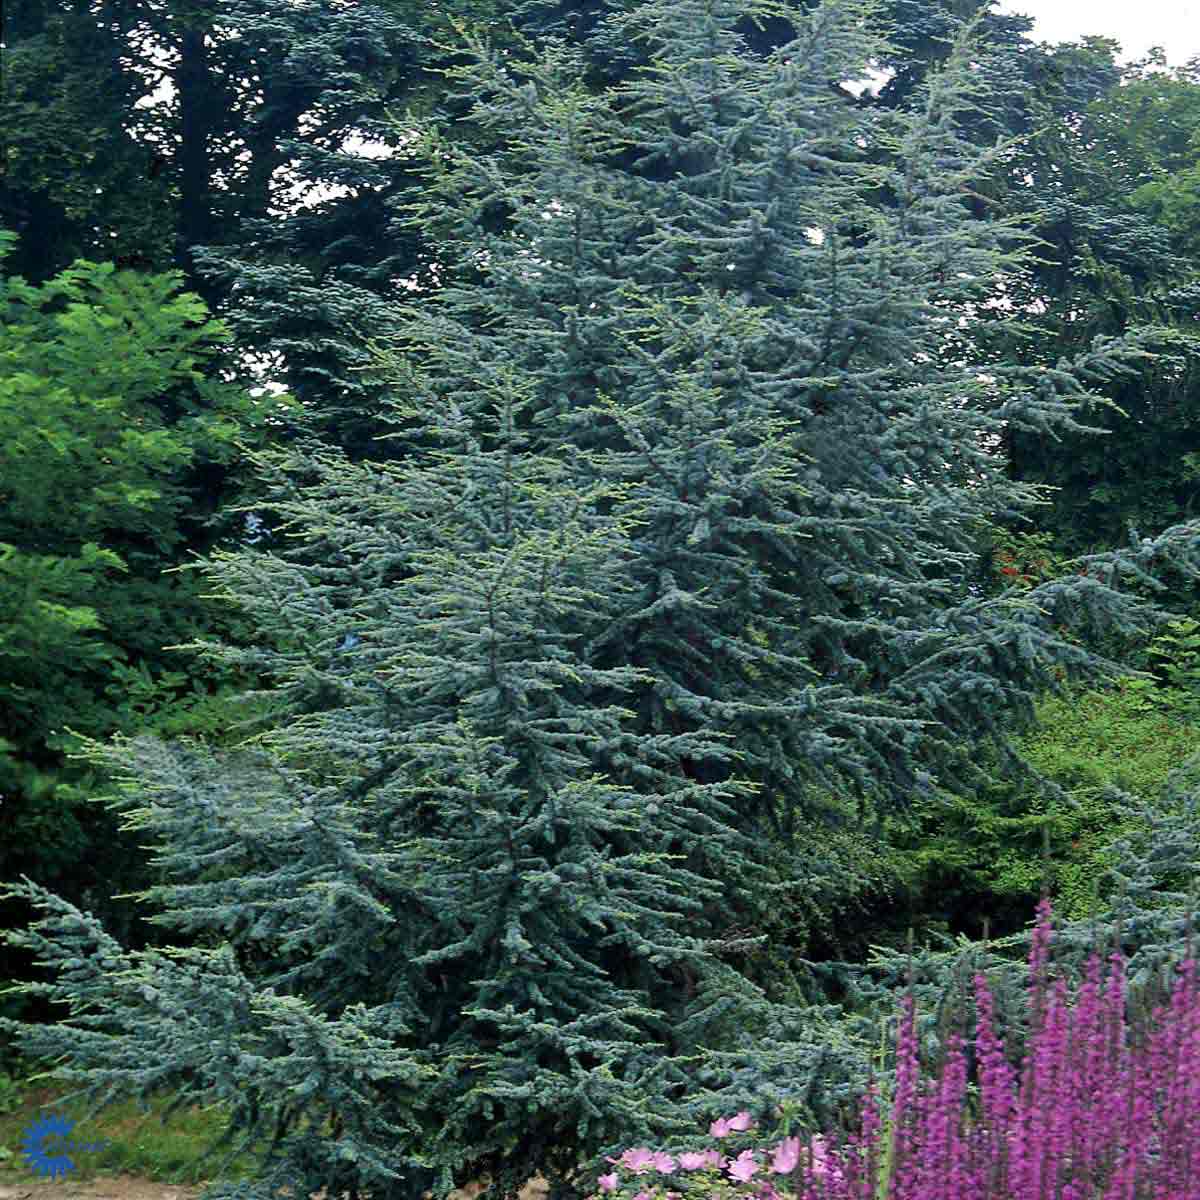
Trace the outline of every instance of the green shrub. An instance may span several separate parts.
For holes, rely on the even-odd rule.
[[[911,817],[893,822],[889,829],[896,868],[910,893],[908,919],[924,930],[979,935],[985,917],[995,933],[1016,930],[1046,881],[1053,887],[1059,912],[1069,919],[1087,916],[1096,901],[1097,882],[1112,864],[1105,846],[1132,829],[1113,803],[1112,788],[1144,801],[1158,797],[1170,773],[1184,764],[1199,746],[1200,623],[1189,619],[1175,622],[1147,647],[1145,657],[1152,675],[1125,677],[1107,690],[1090,689],[1042,700],[1037,709],[1038,726],[1018,742],[1029,764],[1063,790],[1059,798],[1032,784],[998,783],[972,799],[941,792],[916,804]]]

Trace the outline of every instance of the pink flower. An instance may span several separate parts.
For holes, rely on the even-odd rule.
[[[708,1164],[708,1158],[706,1153],[698,1152],[684,1152],[679,1155],[678,1163],[681,1169],[687,1171],[699,1170]]]
[[[615,1191],[618,1185],[618,1176],[616,1172],[605,1175],[601,1175],[598,1180],[599,1186],[602,1191]]]
[[[638,1192],[634,1199],[635,1200],[652,1200],[652,1194],[647,1191]]]
[[[719,1138],[725,1137],[730,1131],[745,1131],[749,1129],[752,1123],[750,1113],[744,1110],[729,1118],[722,1117],[711,1123],[709,1131],[711,1136]]]
[[[719,1169],[723,1169],[725,1162],[725,1158],[717,1150],[709,1150],[704,1152],[705,1164]]]
[[[747,1183],[759,1168],[752,1150],[744,1150],[727,1168],[727,1172],[732,1178]]]
[[[627,1149],[619,1159],[620,1164],[638,1174],[642,1173],[650,1168],[654,1161],[654,1156],[649,1149],[642,1147]]]
[[[653,1156],[653,1165],[659,1173],[668,1174],[673,1172],[676,1168],[676,1160],[668,1153],[664,1151],[657,1151]]]
[[[790,1174],[798,1166],[800,1151],[800,1139],[796,1137],[784,1138],[779,1145],[775,1147],[772,1161],[769,1168],[772,1173],[783,1174]]]

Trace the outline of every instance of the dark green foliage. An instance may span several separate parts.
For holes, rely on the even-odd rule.
[[[889,76],[872,99],[870,92],[862,100],[894,108],[920,99],[920,85],[931,70],[943,65],[965,26],[972,23],[979,42],[1001,53],[1019,50],[1021,55],[1006,53],[1002,69],[1007,83],[997,88],[988,106],[973,115],[972,122],[1011,134],[1026,132],[1028,127],[1025,105],[1030,79],[1046,69],[1046,55],[1031,45],[1026,36],[1033,24],[1028,17],[994,12],[994,0],[888,0],[881,6],[888,25],[890,46],[879,56],[878,67]]]
[[[121,780],[117,809],[156,846],[155,923],[193,946],[139,954],[122,946],[91,916],[32,885],[13,891],[52,915],[24,939],[58,975],[46,993],[73,1005],[69,1022],[22,1035],[28,1053],[56,1055],[95,1098],[160,1088],[233,1105],[231,1133],[265,1154],[258,1178],[208,1195],[263,1200],[282,1186],[409,1200],[491,1168],[507,1196],[536,1168],[569,1189],[578,1159],[644,1138],[687,1137],[706,1112],[836,1100],[865,1072],[869,1056],[854,1027],[834,1032],[830,1007],[796,1008],[797,981],[752,959],[790,902],[828,911],[887,881],[854,843],[922,797],[991,785],[982,750],[1014,769],[1012,733],[1033,722],[1035,700],[1058,681],[1096,681],[1124,670],[1084,648],[1097,635],[1146,636],[1165,616],[1128,592],[1169,567],[1194,577],[1200,530],[1192,524],[1084,563],[1085,570],[994,594],[978,584],[978,561],[997,525],[1030,517],[1038,491],[1008,479],[996,444],[1012,428],[1043,436],[1080,429],[1073,413],[1146,351],[1137,338],[1096,340],[1053,371],[969,358],[979,301],[1026,260],[1017,224],[981,219],[971,190],[1009,151],[978,145],[978,114],[1012,69],[965,39],[902,107],[858,105],[830,82],[857,78],[887,50],[871,32],[872,5],[832,0],[809,15],[775,1],[650,0],[611,15],[604,36],[643,51],[652,69],[597,92],[579,49],[559,40],[500,50],[470,36],[449,103],[470,106],[472,137],[422,121],[404,220],[446,269],[440,292],[397,308],[380,334],[377,373],[394,399],[396,463],[298,450],[262,456],[274,535],[261,548],[214,554],[203,568],[211,591],[258,631],[252,644],[194,643],[204,663],[262,678],[260,730],[235,748],[148,737],[89,743],[89,759]],[[791,25],[794,37],[764,59],[738,32],[758,18]],[[825,827],[850,849],[835,872],[819,852]]]
[[[896,912],[897,936],[910,924],[979,938],[986,921],[998,936],[1023,927],[1045,883],[1050,883],[1059,913],[1071,919],[1088,915],[1105,895],[1106,849],[1122,828],[1122,815],[1110,802],[1113,787],[1144,802],[1156,799],[1171,772],[1194,752],[1197,733],[1195,699],[1178,700],[1151,681],[1132,677],[1105,691],[1083,691],[1070,698],[1051,698],[1038,706],[1038,728],[1020,740],[1021,751],[1034,767],[1064,790],[1061,797],[1011,783],[1000,783],[972,799],[944,793],[918,804],[910,820],[890,831],[890,839],[900,852],[895,862],[912,898]],[[1049,834],[1049,869],[1042,849]]]
[[[1017,739],[1020,754],[1051,786],[1032,780],[1006,778],[993,754],[984,757],[996,780],[972,796],[940,792],[913,805],[912,812],[888,821],[886,862],[899,881],[896,904],[877,908],[866,915],[864,937],[874,944],[902,945],[907,930],[979,938],[986,924],[996,936],[1023,928],[1043,888],[1050,886],[1059,914],[1077,919],[1111,898],[1109,844],[1126,829],[1121,809],[1112,805],[1113,788],[1144,803],[1157,798],[1172,772],[1194,752],[1199,699],[1197,661],[1200,642],[1196,622],[1187,618],[1169,623],[1151,640],[1106,639],[1142,674],[1125,676],[1106,687],[1076,686],[1038,701],[1035,726]],[[1026,589],[1075,565],[1060,558],[1052,548],[1052,533],[1005,540],[995,554],[1000,579]]]
[[[403,0],[350,6],[331,0],[280,3],[270,0],[136,2],[132,0],[26,0],[6,15],[5,119],[9,170],[1,215],[24,236],[16,266],[35,282],[43,282],[81,255],[97,259],[122,256],[148,267],[169,267],[173,255],[187,260],[189,286],[205,281],[190,273],[193,246],[237,236],[243,221],[279,216],[281,194],[304,178],[311,157],[335,158],[348,136],[369,126],[415,79],[414,45],[428,33],[447,31],[446,18]],[[454,12],[487,18],[487,3],[461,0]],[[154,95],[165,80],[174,96]],[[348,183],[360,177],[351,166]]]
[[[257,193],[240,197],[236,210],[227,207],[203,246],[192,251],[201,277],[225,299],[222,309],[244,345],[253,348],[273,378],[284,383],[300,404],[294,418],[305,434],[342,448],[355,460],[385,455],[384,389],[371,374],[363,335],[382,336],[392,327],[394,304],[415,288],[435,289],[439,271],[422,236],[396,228],[395,197],[413,184],[413,164],[404,147],[409,133],[385,120],[400,107],[420,115],[441,102],[439,66],[455,52],[444,44],[460,21],[492,22],[495,0],[459,0],[435,8],[392,0],[346,5],[327,2],[284,6],[273,0],[232,5],[226,19],[240,34],[225,52],[245,55],[242,43],[259,47],[253,62],[269,98],[252,127]]]
[[[6,6],[4,17],[4,65],[0,98],[0,125],[5,130],[0,188],[0,225],[19,234],[6,269],[40,285],[81,257],[161,270],[171,266],[173,227],[170,171],[152,143],[138,134],[136,104],[152,87],[133,67],[144,47],[146,6],[129,0],[106,0],[99,5],[76,0],[23,0]]]
[[[253,155],[250,168],[215,210],[210,231],[192,251],[199,275],[225,300],[223,307],[243,345],[254,350],[270,376],[285,383],[301,404],[295,416],[326,441],[343,446],[359,457],[374,450],[369,439],[380,432],[378,390],[363,378],[362,329],[386,329],[388,300],[403,292],[401,281],[419,270],[418,247],[392,236],[388,200],[407,178],[400,138],[380,127],[380,116],[424,82],[425,31],[446,24],[426,15],[415,30],[405,22],[419,15],[395,5],[319,3],[283,6],[275,0],[250,0],[228,6],[219,23],[227,38],[218,42],[218,53],[249,65],[264,91],[253,121],[238,120]],[[368,157],[353,145],[363,138],[374,140]]]
[[[1200,149],[1200,81],[1185,70],[1170,74],[1131,67],[1122,83],[1080,107],[1073,122],[1057,121],[1019,162],[1032,184],[1021,190],[1039,211],[1038,230],[1047,243],[1040,263],[1013,290],[1011,300],[1027,310],[1028,334],[1018,352],[1049,363],[1100,335],[1119,333],[1141,326],[1151,331],[1158,354],[1108,393],[1113,403],[1090,412],[1087,422],[1106,431],[1107,436],[1049,441],[1017,433],[1010,440],[1015,475],[1055,486],[1044,522],[1064,551],[1076,553],[1126,542],[1131,526],[1140,534],[1153,534],[1196,513],[1197,407],[1200,402],[1200,354],[1196,337],[1196,252],[1200,245],[1200,179],[1195,166]],[[1004,326],[998,325],[998,353],[1006,358],[1016,352]],[[1196,598],[1185,586],[1176,592],[1189,605]]]

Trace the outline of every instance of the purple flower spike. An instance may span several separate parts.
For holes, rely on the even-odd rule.
[[[892,1121],[873,1083],[862,1100],[858,1130],[784,1138],[775,1146],[760,1145],[728,1158],[716,1150],[686,1151],[674,1157],[664,1151],[627,1150],[617,1162],[633,1171],[717,1168],[726,1176],[710,1200],[877,1200],[885,1183],[887,1200],[1036,1200],[1053,1194],[1059,1200],[1200,1200],[1200,983],[1193,960],[1182,963],[1172,992],[1150,1014],[1130,1003],[1125,959],[1115,951],[1107,962],[1093,954],[1076,993],[1051,973],[1052,910],[1042,903],[1028,961],[1033,980],[1030,1029],[1020,1064],[1011,1061],[985,975],[975,975],[976,1026],[975,1049],[980,1100],[978,1111],[967,1104],[967,1061],[960,1035],[947,1037],[940,1070],[923,1075],[919,1058],[914,998],[908,993],[901,1002]],[[711,1122],[710,1135],[719,1138],[755,1128],[748,1111]],[[618,1191],[616,1170],[601,1179],[600,1192]],[[633,1200],[660,1200],[661,1188],[641,1191]],[[689,1193],[667,1193],[663,1200],[703,1200]],[[795,1188],[778,1192],[772,1182],[782,1176]]]

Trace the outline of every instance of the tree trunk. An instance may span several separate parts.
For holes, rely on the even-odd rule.
[[[195,246],[206,244],[212,234],[211,179],[209,151],[214,101],[214,83],[209,68],[206,43],[207,16],[198,16],[195,22],[182,30],[179,44],[180,60],[174,78],[180,104],[180,143],[178,157],[178,175],[180,202],[176,244],[176,263],[186,274],[188,287],[201,295],[212,309],[217,298],[216,289],[197,275],[192,251]]]

